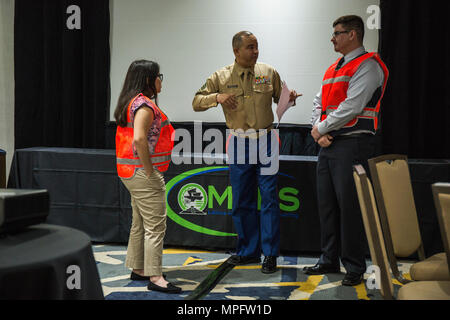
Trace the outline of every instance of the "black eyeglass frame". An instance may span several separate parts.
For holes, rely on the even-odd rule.
[[[344,31],[336,31],[332,33],[332,37],[335,38],[341,34],[348,33],[352,30],[346,30]]]
[[[163,74],[159,73],[161,74],[156,75],[160,78],[160,79],[162,83],[163,79]]]

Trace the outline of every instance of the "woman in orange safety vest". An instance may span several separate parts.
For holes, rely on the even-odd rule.
[[[130,193],[132,210],[132,221],[125,265],[132,270],[130,278],[134,280],[149,280],[148,289],[169,293],[180,293],[181,289],[168,282],[162,274],[162,259],[163,241],[166,229],[166,215],[165,184],[163,174],[168,168],[173,147],[174,131],[167,116],[159,107],[157,101],[157,95],[161,92],[163,76],[157,63],[145,60],[133,61],[129,68],[118,101],[114,114],[117,123],[116,142],[116,149],[117,171],[120,178]]]

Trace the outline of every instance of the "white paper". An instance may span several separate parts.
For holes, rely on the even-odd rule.
[[[287,86],[286,82],[282,81],[282,89],[280,97],[276,111],[278,118],[278,122],[277,129],[279,125],[282,117],[287,110],[294,105],[295,101],[289,101],[290,97],[290,91],[288,87]]]

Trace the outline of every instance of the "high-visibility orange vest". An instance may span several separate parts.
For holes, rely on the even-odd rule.
[[[374,58],[380,65],[384,74],[384,82],[382,86],[376,90],[367,105],[364,107],[363,112],[347,123],[343,128],[328,133],[333,136],[348,132],[359,130],[369,130],[375,133],[378,128],[378,119],[380,108],[382,98],[384,94],[389,74],[388,69],[377,53],[366,53],[352,60],[336,71],[336,67],[340,59],[339,59],[331,66],[327,70],[323,79],[322,88],[322,108],[321,121],[325,120],[330,113],[337,109],[340,104],[347,98],[347,92],[350,80],[361,64],[367,59]]]
[[[174,144],[174,136],[175,131],[166,115],[157,107],[155,103],[141,93],[131,100],[127,108],[127,126],[123,127],[117,126],[116,137],[116,149],[117,171],[119,176],[123,178],[129,178],[133,176],[137,168],[142,168],[143,166],[139,158],[134,156],[133,149],[133,142],[134,132],[133,125],[130,118],[130,109],[135,99],[142,96],[146,99],[146,104],[153,108],[155,115],[160,114],[162,123],[160,133],[154,149],[154,153],[150,155],[154,167],[161,172],[167,171],[171,158],[171,154]]]

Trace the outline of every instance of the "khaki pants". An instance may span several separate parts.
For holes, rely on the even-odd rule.
[[[163,241],[166,229],[166,206],[165,195],[166,189],[163,174],[154,168],[152,175],[148,178],[143,170],[137,170],[134,176],[128,179],[121,179],[124,184],[129,191],[131,196],[132,216],[132,224],[129,239],[125,264],[127,268],[138,269],[144,269],[145,276],[158,276],[162,275],[162,261]]]

